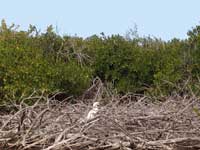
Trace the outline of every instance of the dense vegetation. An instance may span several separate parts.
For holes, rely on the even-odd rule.
[[[76,96],[80,95],[91,85],[93,78],[98,77],[102,80],[105,85],[109,85],[119,93],[123,94],[127,92],[145,93],[158,95],[162,94],[166,95],[171,94],[175,91],[178,92],[187,92],[184,87],[185,83],[195,91],[199,88],[200,62],[200,26],[197,26],[188,32],[188,38],[184,40],[174,39],[166,41],[152,37],[139,37],[136,33],[132,31],[125,36],[116,35],[106,36],[102,33],[101,36],[94,35],[85,39],[80,37],[72,36],[61,36],[55,33],[52,26],[47,27],[46,33],[39,32],[35,26],[30,25],[28,31],[20,31],[16,25],[8,26],[3,19],[0,27],[0,97],[2,101],[14,95],[17,97],[31,93],[35,90],[50,93],[58,91],[64,92],[68,95],[72,95]]]

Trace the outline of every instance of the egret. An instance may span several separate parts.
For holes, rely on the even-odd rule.
[[[90,120],[94,118],[98,112],[99,111],[99,107],[100,103],[98,102],[94,102],[93,105],[93,107],[89,112],[86,118],[88,120]]]

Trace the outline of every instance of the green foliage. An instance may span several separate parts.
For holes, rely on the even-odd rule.
[[[188,49],[190,53],[191,57],[191,60],[192,62],[190,66],[191,66],[191,69],[193,76],[198,76],[200,72],[200,58],[199,60],[200,56],[200,26],[196,26],[196,27],[189,31],[188,34],[189,37],[188,42],[189,47]]]
[[[6,50],[5,49],[0,51],[0,69],[1,73],[2,83],[1,89],[4,94],[8,94],[13,93],[19,96],[23,93],[26,94],[30,94],[34,89],[38,90],[42,90],[48,92],[53,92],[57,90],[66,92],[68,94],[78,94],[88,87],[88,84],[90,80],[90,73],[88,68],[82,68],[73,62],[67,63],[67,64],[61,61],[54,62],[49,59],[45,59],[42,54],[38,51],[34,51]]]
[[[51,53],[51,52],[46,53],[45,44],[52,35],[46,37],[46,40],[43,35],[35,37],[26,32],[12,30],[5,25],[3,20],[1,29],[0,40],[1,38],[0,45],[0,95],[2,98],[9,97],[12,95],[14,95],[18,97],[25,94],[29,94],[33,92],[33,90],[39,90],[44,91],[48,93],[52,93],[56,91],[64,92],[68,95],[78,95],[88,88],[91,78],[91,69],[86,66],[81,66],[74,60],[69,61],[71,62],[66,62],[61,59],[54,57],[56,56],[56,52]],[[40,40],[44,38],[44,41]],[[12,36],[15,35],[15,37]]]
[[[96,53],[96,57],[94,62],[95,74],[105,81],[113,83],[115,88],[117,88],[119,92],[137,92],[142,93],[150,87],[157,87],[161,88],[161,90],[167,93],[174,88],[167,83],[171,82],[176,84],[181,78],[181,73],[182,61],[179,55],[179,49],[169,49],[166,47],[164,42],[152,39],[151,38],[127,40],[119,35],[109,37],[103,39],[95,51]]]
[[[157,60],[158,61],[154,61],[155,68],[154,75],[154,86],[158,87],[155,90],[159,93],[160,92],[163,94],[167,94],[174,91],[172,90],[175,90],[176,86],[181,79],[182,77],[182,71],[181,73],[182,63],[181,58],[178,54],[178,51],[175,49],[166,49],[162,50],[158,51],[160,52],[155,52],[155,56],[154,56]],[[158,91],[159,89],[159,92]]]
[[[92,79],[97,76],[103,81],[105,85],[111,86],[120,93],[132,92],[141,93],[147,93],[159,95],[163,94],[167,95],[179,90],[180,85],[183,85],[188,78],[191,78],[189,84],[191,88],[198,90],[200,84],[198,84],[200,72],[200,26],[197,26],[188,32],[188,39],[184,40],[174,39],[170,41],[166,42],[156,38],[148,37],[139,37],[136,31],[130,30],[125,37],[119,35],[105,36],[102,32],[101,36],[94,35],[85,39],[74,36],[61,36],[55,33],[52,26],[48,26],[46,32],[40,33],[35,26],[31,25],[27,31],[20,31],[17,25],[8,26],[3,19],[0,28],[0,98],[10,97],[13,94],[17,96],[24,94],[30,94],[34,89],[44,91],[48,93],[52,93],[56,91],[60,91],[64,92],[68,95],[79,95],[90,86]]]
[[[147,57],[145,56],[150,55],[150,51],[144,51],[132,43],[128,41],[122,37],[118,35],[115,36],[109,37],[103,40],[102,43],[103,47],[101,45],[99,49],[96,49],[96,57],[94,62],[94,66],[96,75],[107,82],[111,82],[113,83],[115,88],[117,88],[119,92],[122,92],[135,91],[143,85],[144,83],[149,84],[152,82],[152,78],[148,79],[149,73],[150,71],[151,73],[151,68],[149,67],[151,63],[151,60]],[[143,59],[143,57],[147,58],[149,59]]]

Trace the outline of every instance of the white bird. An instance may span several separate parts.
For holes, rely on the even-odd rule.
[[[90,120],[94,118],[98,112],[99,111],[99,107],[100,103],[98,102],[94,102],[93,105],[93,107],[89,112],[86,118],[86,120]]]

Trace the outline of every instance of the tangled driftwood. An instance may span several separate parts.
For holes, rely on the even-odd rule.
[[[67,150],[114,150],[123,149],[127,150],[136,149],[147,149],[151,150],[156,149],[161,149],[170,150],[174,149],[178,150],[191,149],[200,149],[200,117],[193,109],[200,109],[200,102],[198,98],[194,97],[180,96],[168,97],[165,102],[155,102],[144,96],[138,96],[135,101],[129,101],[127,96],[119,98],[113,96],[106,103],[104,98],[101,102],[101,109],[97,116],[93,119],[86,122],[82,121],[92,106],[92,101],[86,104],[81,101],[75,104],[72,104],[64,102],[52,101],[48,98],[43,96],[38,97],[33,95],[23,100],[36,99],[37,101],[34,105],[29,106],[22,102],[20,105],[15,104],[15,109],[18,110],[0,116],[0,149],[7,150],[37,150],[41,149],[48,150],[60,149]]]

